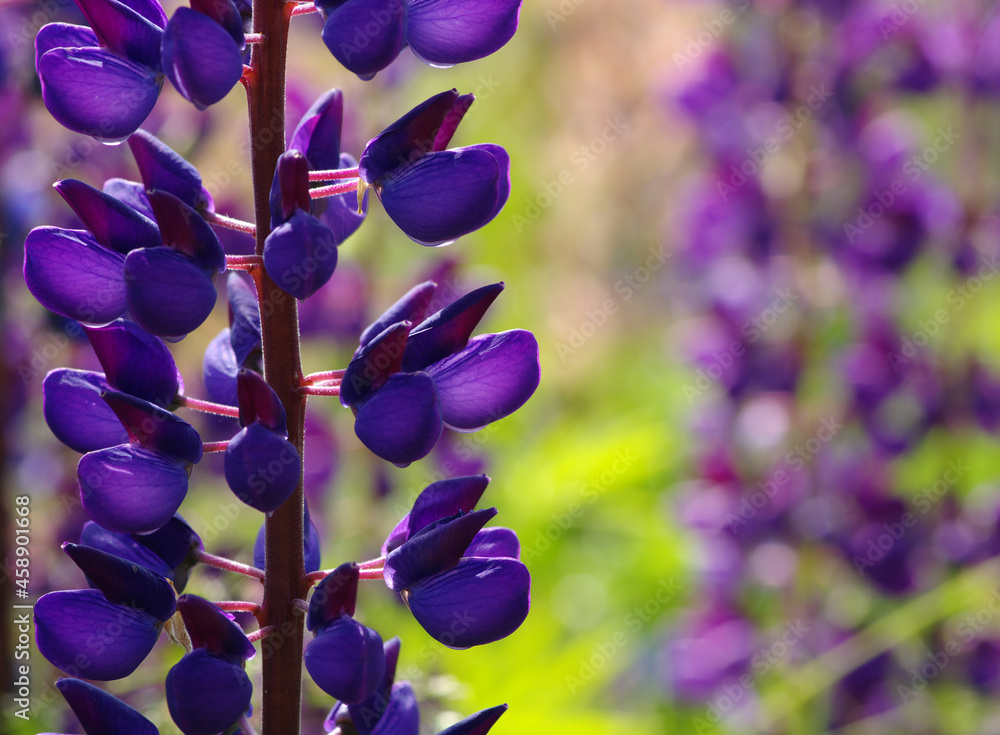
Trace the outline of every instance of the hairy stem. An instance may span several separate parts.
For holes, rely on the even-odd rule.
[[[282,637],[282,645],[269,648],[262,660],[263,689],[261,711],[262,735],[283,735],[300,733],[303,615],[293,606],[293,599],[304,597],[311,585],[305,577],[303,554],[303,492],[301,482],[293,495],[266,520],[265,590],[260,619],[262,627],[273,626]],[[251,164],[254,194],[257,255],[262,255],[270,217],[268,198],[274,172],[285,143],[285,75],[287,40],[291,8],[281,0],[253,0],[253,32],[262,35],[261,42],[253,45],[247,89],[250,115]],[[301,378],[296,300],[277,287],[266,272],[261,272],[256,280],[261,309],[264,375],[286,408],[289,439],[303,457],[303,426],[305,398],[297,393]]]

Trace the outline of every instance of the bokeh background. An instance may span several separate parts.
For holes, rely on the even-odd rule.
[[[319,42],[317,18],[294,19],[288,105],[289,129],[317,95],[335,85],[346,91],[345,150],[358,155],[369,138],[421,100],[452,86],[478,96],[455,143],[496,142],[508,148],[513,162],[511,199],[493,224],[443,250],[425,250],[407,240],[379,211],[342,247],[337,275],[303,310],[306,372],[345,366],[365,323],[431,272],[459,293],[498,279],[508,284],[483,328],[533,330],[541,346],[543,383],[525,409],[477,434],[450,437],[434,455],[402,471],[371,457],[353,436],[351,419],[335,400],[311,399],[307,463],[310,509],[323,537],[323,567],[376,556],[384,538],[421,488],[440,477],[487,471],[493,479],[485,499],[519,535],[533,582],[531,614],[516,635],[488,647],[454,652],[435,644],[380,585],[364,586],[358,603],[365,623],[403,640],[399,677],[414,682],[428,734],[480,708],[509,702],[496,733],[987,733],[1000,731],[1000,461],[995,437],[1000,428],[1000,189],[1000,22],[992,2],[921,0],[726,0],[543,0],[525,3],[517,36],[495,56],[452,69],[430,69],[407,55],[370,83],[349,77]],[[85,521],[75,494],[76,455],[53,440],[41,418],[41,378],[55,366],[96,367],[90,347],[73,326],[42,311],[22,287],[21,244],[30,227],[74,222],[50,184],[62,176],[91,182],[136,174],[126,148],[102,146],[61,129],[41,106],[33,65],[32,36],[47,21],[83,22],[71,1],[1,2],[0,8],[0,212],[4,375],[0,388],[4,653],[8,687],[17,635],[11,627],[14,497],[31,496],[31,596],[84,583],[58,549]],[[207,114],[198,114],[167,85],[146,127],[197,165],[221,212],[250,216],[244,98],[239,88]],[[213,552],[249,561],[261,516],[247,509],[233,514],[217,462],[198,466],[182,512]],[[50,684],[59,676],[32,647],[32,721],[17,720],[8,694],[4,733],[73,732],[77,725]],[[107,686],[173,734],[162,692],[163,675],[182,653],[164,639],[136,674]],[[201,353],[227,320],[221,305],[206,326],[173,347],[190,395],[201,396]],[[258,599],[256,586],[199,567],[189,589],[211,599]],[[329,699],[308,682],[305,732],[319,733]],[[206,436],[226,438],[226,426],[202,424]]]

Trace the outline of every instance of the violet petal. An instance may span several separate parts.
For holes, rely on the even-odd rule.
[[[431,636],[448,647],[462,648],[489,643],[503,638],[515,631],[526,618],[530,602],[530,577],[524,564],[514,559],[490,559],[466,558],[450,571],[424,580],[409,589],[405,599],[414,617]]]
[[[397,372],[358,411],[355,423],[355,434],[376,455],[398,465],[406,465],[427,455],[439,438],[443,427],[437,395],[433,380],[425,373],[402,374]]]
[[[523,330],[512,330],[503,333],[483,335],[471,339],[464,350],[429,367],[426,372],[433,377],[439,394],[444,422],[450,428],[461,431],[473,431],[508,415],[523,405],[539,385],[540,373],[537,341],[531,333]]]

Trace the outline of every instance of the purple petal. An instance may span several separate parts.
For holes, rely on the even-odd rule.
[[[450,242],[485,225],[498,213],[504,202],[499,198],[509,174],[490,150],[472,147],[431,153],[395,170],[374,185],[387,214],[405,234],[420,244],[435,246]]]
[[[139,564],[172,580],[176,589],[182,591],[186,583],[188,570],[194,564],[197,550],[203,548],[200,538],[181,517],[175,515],[166,525],[153,533],[145,535],[131,534],[110,531],[91,521],[85,523],[80,536],[80,544],[105,551],[126,560]]]
[[[420,324],[436,287],[435,283],[429,281],[420,284],[409,291],[381,315],[378,319],[365,329],[360,338],[360,344],[362,348],[391,325],[404,321],[408,321],[414,324]]]
[[[363,701],[375,690],[383,677],[384,669],[383,643],[377,632],[359,623],[349,616],[344,615],[325,629],[307,645],[304,655],[305,666],[311,678],[323,691],[345,703],[355,703]]]
[[[100,246],[88,232],[41,226],[31,231],[25,240],[24,278],[31,293],[46,308],[65,317],[88,323],[106,323],[118,318],[126,309],[125,286],[123,279],[125,256]]]
[[[207,16],[189,8],[180,7],[168,23],[163,36],[162,49],[162,61],[164,72],[179,92],[201,110],[222,100],[239,81],[243,74],[243,66],[241,50],[227,30]]]
[[[341,160],[340,143],[343,119],[343,93],[338,89],[332,89],[317,99],[301,119],[292,135],[288,149],[301,151],[307,158],[311,168],[319,170],[329,170],[342,167]]]
[[[138,212],[150,220],[155,222],[154,214],[145,193],[145,188],[143,184],[119,178],[112,178],[104,182],[103,189],[104,193],[109,194]]]
[[[122,0],[123,3],[161,29],[165,27],[167,20],[166,15],[158,0]]]
[[[324,577],[317,585],[311,597],[306,622],[307,629],[318,634],[337,621],[343,616],[353,617],[355,610],[360,567],[355,563],[349,562],[340,565]]]
[[[508,704],[502,704],[476,713],[441,731],[438,735],[486,735],[508,708]]]
[[[137,64],[156,70],[160,69],[160,57],[159,48],[164,30],[125,4],[114,0],[75,0],[103,46],[115,54]]]
[[[180,515],[176,515],[154,533],[133,536],[139,543],[152,551],[167,563],[173,571],[171,576],[178,591],[182,591],[186,583],[188,570],[196,563],[197,552],[203,548],[203,544],[199,536]]]
[[[82,48],[76,49],[58,48],[47,52],[39,59],[38,70],[45,106],[56,120],[70,130],[108,142],[120,141],[136,131],[152,110],[162,86],[162,81],[153,69],[119,58],[109,51],[96,48]]]
[[[177,511],[187,492],[189,464],[158,452],[131,446],[117,446],[89,453],[81,459],[78,468],[82,504],[89,517],[108,530],[132,533],[151,533],[166,524]]]
[[[73,590],[53,592],[40,597],[34,606],[35,638],[39,650],[45,658],[62,671],[71,675],[104,681],[119,679],[131,674],[147,656],[156,642],[161,628],[160,621],[147,613],[108,602],[99,590]]]
[[[298,209],[311,214],[312,206],[309,182],[309,163],[303,153],[294,149],[285,152],[279,157],[269,195],[272,229],[288,221]]]
[[[392,376],[357,412],[355,424],[355,434],[376,455],[398,465],[406,465],[427,455],[439,438],[442,428],[442,420],[434,383],[426,373],[405,374],[399,373]]]
[[[238,404],[237,389],[237,375],[239,368],[235,354],[231,345],[230,328],[224,328],[210,343],[205,352],[203,362],[203,381],[210,399],[221,404],[233,406]]]
[[[332,54],[343,66],[363,79],[369,79],[392,62],[405,46],[404,35],[405,6],[398,0],[349,0],[345,3],[334,0],[322,0],[318,5],[325,17],[322,39]]]
[[[418,57],[430,64],[447,65],[475,60],[490,55],[505,45],[513,36],[517,28],[521,0],[451,0],[446,3],[439,0],[407,0],[407,42]]]
[[[414,692],[410,683],[405,681],[393,685],[386,696],[377,694],[362,703],[349,705],[347,707],[352,722],[359,735],[419,735],[419,710]]]
[[[539,385],[540,373],[537,341],[531,333],[523,330],[512,330],[503,333],[483,335],[473,338],[464,350],[429,367],[427,371],[433,378],[440,397],[443,419],[450,428],[461,431],[473,431],[508,415],[524,404]]]
[[[229,443],[226,449],[224,466],[227,483],[238,499],[261,512],[270,513],[282,505],[294,493],[301,475],[301,461],[294,445],[286,439],[257,421],[242,429]]]
[[[43,413],[47,424],[57,439],[76,451],[84,453],[128,442],[128,434],[115,414],[99,395],[110,388],[103,376],[94,372],[65,369],[58,369],[49,373],[43,381]]]
[[[109,531],[92,521],[88,521],[81,530],[80,539],[80,545],[103,551],[135,564],[140,565],[164,577],[168,577],[171,572],[169,565],[155,553],[138,542],[132,534]]]
[[[460,298],[434,314],[413,329],[403,362],[403,369],[409,372],[421,370],[465,348],[472,333],[496,298],[505,286],[501,282],[476,289]]]
[[[170,619],[176,610],[177,601],[174,589],[164,576],[107,552],[87,546],[65,543],[62,548],[85,574],[91,587],[100,590],[109,602],[143,611],[164,622]]]
[[[530,602],[530,577],[524,564],[514,559],[490,559],[469,558],[461,560],[454,570],[427,579],[409,589],[404,598],[416,620],[434,638],[448,647],[462,648],[489,643],[502,639],[516,630],[527,616]]]
[[[46,52],[56,48],[72,48],[99,47],[99,42],[96,35],[90,27],[61,23],[50,23],[43,26],[36,35],[35,42],[35,65],[37,70],[39,60]]]
[[[206,272],[223,273],[226,269],[226,256],[220,240],[212,228],[197,211],[169,192],[158,190],[147,190],[146,194],[159,226],[162,244],[189,256]]]
[[[237,378],[238,403],[240,407],[240,421],[243,426],[248,426],[254,422],[259,422],[272,431],[287,436],[286,427],[287,420],[284,406],[272,387],[266,382],[262,376],[254,371],[244,368],[239,371]]]
[[[486,474],[448,479],[436,482],[426,487],[417,498],[409,515],[408,530],[409,539],[430,524],[452,515],[471,512],[482,496],[490,480]]]
[[[217,293],[211,278],[189,257],[168,247],[158,247],[133,251],[126,257],[124,271],[126,290],[131,317],[144,329],[152,334],[167,338],[180,338],[193,331],[207,319],[216,301]]]
[[[244,50],[246,45],[243,27],[243,20],[239,10],[232,0],[191,0],[190,4],[192,9],[209,17],[225,29],[240,50]]]
[[[177,599],[176,606],[180,612],[192,645],[194,649],[204,648],[221,657],[239,661],[248,660],[255,656],[256,650],[243,632],[242,628],[231,619],[228,614],[212,603],[196,595],[186,594]]]
[[[387,586],[394,591],[401,591],[412,586],[425,578],[445,572],[455,567],[477,534],[487,522],[497,514],[496,508],[492,508],[444,519],[424,529],[386,556],[384,568],[384,579]]]
[[[205,649],[198,649],[186,655],[168,671],[165,684],[168,709],[174,722],[185,735],[213,735],[228,730],[249,708],[252,696],[252,685],[242,665],[220,657]]]
[[[334,271],[338,257],[337,242],[331,229],[307,212],[298,209],[288,221],[275,228],[266,238],[263,255],[265,268],[276,284],[288,293],[302,301],[328,282]]]
[[[362,348],[350,362],[342,378],[340,400],[345,407],[353,407],[361,404],[386,383],[390,376],[400,371],[409,332],[412,325],[408,322],[400,322],[389,327]]]
[[[178,369],[169,350],[162,340],[147,333],[132,322],[119,320],[108,326],[101,328],[85,328],[86,333],[105,372],[107,382],[114,388],[165,408],[171,405],[179,390]]]
[[[90,734],[105,733],[111,735],[159,735],[157,728],[136,710],[110,694],[87,682],[77,679],[61,679],[56,682],[56,686],[69,704],[86,733]]]
[[[445,120],[452,120],[449,128],[453,134],[456,123],[452,114],[456,107],[463,113],[471,103],[471,94],[461,98],[455,88],[425,100],[389,126],[369,142],[361,156],[359,169],[362,178],[370,184],[374,184],[398,169],[419,159],[432,150]]]
[[[416,533],[432,523],[459,513],[468,513],[472,511],[484,492],[490,480],[485,474],[442,480],[427,486],[415,500],[412,509],[399,523],[384,543],[381,554],[385,555],[399,546]]]
[[[230,339],[237,364],[241,366],[251,353],[261,348],[261,322],[258,302],[254,286],[236,272],[231,272],[226,281],[230,326]]]
[[[65,179],[55,183],[54,187],[72,208],[100,245],[123,254],[140,247],[154,247],[161,244],[160,235],[156,223],[114,197],[77,180]]]
[[[214,211],[214,203],[210,194],[203,188],[201,176],[195,167],[157,138],[142,130],[138,130],[129,138],[128,143],[140,172],[145,189],[162,190],[172,194],[188,205],[197,210]]]
[[[504,557],[518,559],[520,555],[520,545],[516,533],[510,529],[499,527],[483,528],[476,536],[464,554],[467,557],[496,558]]]
[[[170,412],[156,405],[122,392],[109,390],[102,393],[101,397],[110,406],[127,430],[130,442],[151,450],[194,464],[201,460],[203,448],[201,439],[197,431],[187,422]]]

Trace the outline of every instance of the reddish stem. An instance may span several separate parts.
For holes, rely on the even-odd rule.
[[[359,580],[384,580],[383,574],[384,570],[381,566],[378,568],[368,568],[359,570]]]
[[[238,270],[253,271],[253,269],[260,269],[263,265],[262,256],[256,255],[227,255],[226,260],[226,268],[232,270]]]
[[[275,626],[271,625],[272,626],[267,626],[247,635],[247,639],[251,642],[255,642],[271,634],[277,630]]]
[[[310,195],[312,199],[334,196],[357,191],[358,185],[358,181],[353,181],[348,183],[334,184],[310,189]]]
[[[208,442],[203,442],[203,453],[213,453],[222,452],[226,450],[230,442],[228,441]]]
[[[298,387],[298,394],[305,396],[311,395],[314,396],[323,396],[332,397],[340,395],[340,384],[331,386],[315,385],[306,385]]]
[[[262,661],[261,735],[282,735],[301,731],[303,630],[302,615],[292,601],[305,596],[311,584],[305,577],[303,550],[304,524],[304,496],[301,482],[287,501],[267,517],[265,525],[265,563],[267,571],[261,612],[258,618],[262,627],[273,626],[282,634],[281,646],[275,646]],[[252,0],[253,32],[263,34],[263,41],[250,47],[253,73],[247,76],[251,164],[254,196],[254,218],[258,225],[256,235],[256,255],[262,256],[270,219],[269,194],[276,167],[285,145],[285,77],[289,20],[297,9],[279,0]],[[304,419],[305,397],[297,393],[302,377],[296,300],[278,287],[262,267],[250,271],[255,280],[260,304],[264,376],[286,410],[288,437],[304,461]]]
[[[206,413],[238,418],[239,414],[239,409],[235,407],[192,398],[187,396],[179,395],[176,399],[177,405]]]
[[[245,42],[248,44],[262,43],[266,38],[261,34],[252,33],[248,33],[244,35]]]
[[[318,12],[318,10],[314,3],[308,2],[310,3],[300,3],[295,6],[290,13],[290,17],[308,14]]]
[[[345,368],[337,370],[327,371],[314,373],[304,376],[302,380],[302,385],[307,385],[315,383],[339,380],[343,377],[346,372]]]
[[[248,565],[243,564],[227,558],[211,554],[203,550],[199,550],[196,555],[197,561],[213,567],[230,571],[263,581],[265,577],[264,571]]]
[[[330,170],[318,170],[309,172],[309,181],[323,181],[352,178],[359,178],[359,170],[356,166],[355,168]]]
[[[255,236],[256,228],[253,223],[244,221],[214,212],[205,212],[203,215],[204,219],[210,223],[230,229],[246,233]]]

